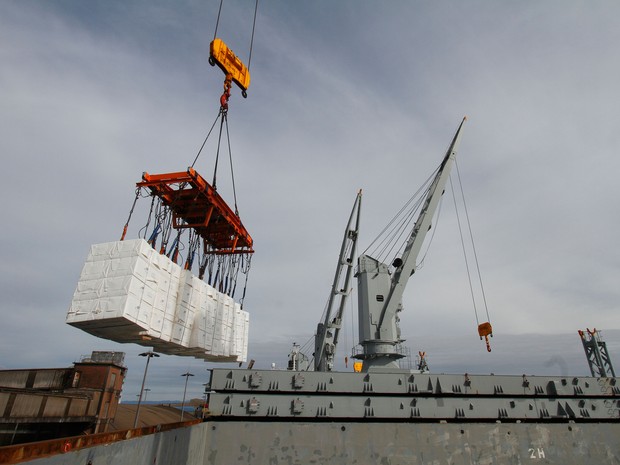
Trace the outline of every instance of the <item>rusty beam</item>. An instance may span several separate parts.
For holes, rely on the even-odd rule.
[[[191,421],[150,426],[141,428],[112,432],[70,437],[52,440],[42,441],[9,446],[0,447],[0,464],[14,464],[35,459],[48,457],[98,445],[112,443],[157,433],[163,431],[172,430],[178,428],[191,426],[199,423],[202,421],[197,419]]]

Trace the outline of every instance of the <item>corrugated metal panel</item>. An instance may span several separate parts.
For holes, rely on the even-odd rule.
[[[10,397],[10,393],[2,392],[0,392],[0,416],[3,416],[8,402]]]
[[[46,390],[59,390],[64,388],[64,382],[68,373],[73,369],[69,368],[61,368],[59,369],[36,369],[14,370],[8,370],[0,371],[0,387],[16,389],[32,388]]]
[[[44,396],[24,394],[17,394],[10,414],[11,417],[34,417],[38,416]]]
[[[46,417],[60,417],[64,416],[67,406],[69,399],[61,397],[56,397],[48,396],[43,415]]]
[[[32,387],[35,389],[45,389],[56,390],[63,389],[65,380],[68,373],[72,370],[68,368],[67,369],[47,370],[37,370],[35,376],[34,382]]]
[[[0,371],[0,387],[13,388],[22,388],[26,387],[27,382],[29,373],[29,370],[8,370],[6,371]]]
[[[73,398],[71,402],[68,415],[71,416],[88,416],[88,400],[84,399],[77,399]]]

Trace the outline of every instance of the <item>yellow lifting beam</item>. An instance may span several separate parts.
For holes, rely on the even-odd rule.
[[[220,38],[215,38],[210,45],[210,52],[209,63],[213,66],[217,65],[225,74],[227,80],[229,79],[236,83],[241,88],[243,97],[247,99],[247,90],[250,84],[250,75],[249,70],[244,64],[224,42]]]

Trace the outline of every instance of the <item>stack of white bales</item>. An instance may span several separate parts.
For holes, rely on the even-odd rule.
[[[208,360],[241,362],[247,359],[248,326],[249,316],[232,298],[217,291],[187,270],[183,270],[164,255],[160,255],[143,239],[132,240],[93,245],[84,266],[66,318],[67,323],[96,336],[122,343],[137,343],[167,354],[189,355]]]

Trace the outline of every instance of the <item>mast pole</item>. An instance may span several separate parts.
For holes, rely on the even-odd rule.
[[[323,322],[318,324],[315,338],[314,371],[332,371],[335,353],[345,305],[349,292],[359,228],[362,193],[361,189],[357,195],[345,230],[331,291]],[[337,295],[340,298],[336,315],[332,320],[331,316]],[[341,287],[340,284],[342,273],[346,269],[344,280]],[[351,226],[355,217],[355,226]]]

